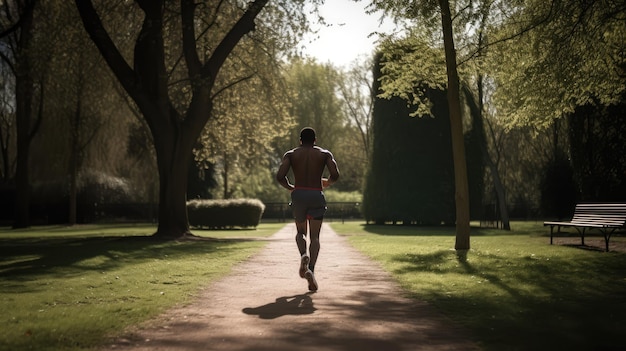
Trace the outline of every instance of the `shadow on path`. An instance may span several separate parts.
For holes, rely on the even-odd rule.
[[[299,295],[280,297],[275,300],[275,302],[270,303],[257,307],[251,308],[249,307],[242,310],[245,314],[252,315],[257,315],[262,319],[273,319],[288,315],[305,315],[314,313],[316,309],[313,304],[311,296],[310,295],[314,293],[308,293]]]

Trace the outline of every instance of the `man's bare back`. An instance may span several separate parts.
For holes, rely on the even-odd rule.
[[[290,190],[297,188],[308,188],[321,189],[335,182],[339,176],[338,168],[335,160],[331,152],[314,145],[302,145],[285,153],[283,160],[277,174],[277,179],[282,186]],[[290,167],[293,169],[295,184],[291,185],[286,177]],[[324,168],[328,169],[330,176],[324,183],[322,179]]]

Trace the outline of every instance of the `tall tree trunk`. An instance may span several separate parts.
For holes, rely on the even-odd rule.
[[[73,120],[70,124],[70,148],[69,171],[68,169],[69,177],[69,213],[68,224],[71,226],[77,224],[77,182],[79,169],[80,155],[80,127],[81,105],[80,91],[77,97],[76,108],[72,117]]]
[[[33,16],[33,6],[28,6],[21,19],[18,57],[16,59],[16,71],[15,75],[16,85],[16,109],[17,149],[15,183],[16,187],[15,210],[15,215],[13,228],[25,228],[30,226],[30,186],[29,163],[30,148],[32,139],[31,121],[32,117],[32,108],[34,92],[34,80],[32,76],[31,57],[29,50],[32,40]]]
[[[496,193],[498,206],[503,227],[506,230],[510,230],[510,220],[507,207],[506,200],[506,192],[503,184],[500,177],[496,164],[492,160],[487,151],[485,146],[485,150],[483,152],[492,176]]]
[[[451,128],[451,133],[455,181],[456,228],[456,236],[455,249],[464,251],[470,249],[470,228],[469,195],[467,173],[460,99],[460,92],[453,35],[452,20],[448,0],[439,0],[442,19],[442,25],[448,82],[448,98]]]
[[[510,230],[510,221],[506,204],[505,188],[502,182],[496,165],[489,153],[486,143],[481,143],[481,151],[483,158],[487,165],[492,176],[493,183],[497,198],[497,203],[504,230]],[[483,94],[482,78],[478,78],[478,92],[479,90],[478,104],[470,89],[465,84],[462,88],[465,97],[471,114],[473,119],[483,119],[483,108],[481,103]],[[483,127],[483,123],[482,122],[477,124]]]
[[[15,215],[13,228],[25,228],[30,226],[30,214],[29,210],[30,204],[30,191],[29,158],[31,141],[30,134],[31,123],[30,122],[32,110],[31,106],[33,93],[32,88],[33,81],[27,73],[16,77],[16,98],[17,104],[16,109],[17,149],[15,184],[16,188],[15,209]]]
[[[229,187],[228,176],[230,171],[229,167],[230,163],[229,159],[226,153],[224,153],[223,157],[224,167],[223,165],[224,168],[222,172],[223,188],[223,199],[227,199],[230,197],[229,194]]]
[[[76,161],[74,160],[74,156],[71,156],[72,160],[71,161],[69,179],[69,205],[68,203],[69,208],[68,225],[72,226],[77,223],[77,172]]]
[[[191,150],[182,150],[186,148],[169,148],[157,153],[160,187],[158,213],[158,227],[155,237],[159,237],[165,239],[173,239],[183,237],[190,234],[190,228],[188,223],[186,191],[187,187],[188,163],[190,160]]]

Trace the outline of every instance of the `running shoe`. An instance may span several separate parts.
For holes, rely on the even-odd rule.
[[[309,269],[308,268],[305,274],[305,278],[307,279],[308,283],[308,287],[310,291],[317,291],[318,289],[318,285],[315,279],[313,272]]]
[[[305,278],[305,274],[308,269],[308,265],[310,260],[308,255],[307,254],[303,254],[301,258],[301,261],[299,270],[299,274],[301,278]]]

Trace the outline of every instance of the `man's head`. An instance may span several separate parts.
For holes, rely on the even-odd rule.
[[[312,145],[315,143],[316,139],[315,130],[310,127],[306,127],[301,130],[300,135],[300,140],[302,144],[307,145]]]

